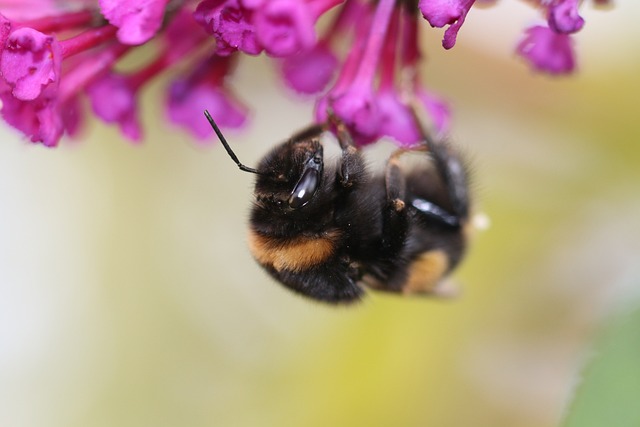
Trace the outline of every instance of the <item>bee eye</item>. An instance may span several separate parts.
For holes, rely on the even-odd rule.
[[[316,191],[319,183],[319,170],[310,168],[304,171],[304,172],[290,196],[288,201],[289,205],[293,210],[301,207],[308,203]]]

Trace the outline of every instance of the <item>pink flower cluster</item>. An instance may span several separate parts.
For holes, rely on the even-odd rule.
[[[347,124],[358,144],[368,144],[388,135],[402,145],[412,145],[420,139],[408,105],[419,104],[428,113],[437,132],[447,132],[451,116],[446,103],[424,86],[418,71],[422,57],[419,46],[419,27],[426,20],[433,27],[446,27],[442,44],[447,50],[455,45],[459,31],[476,0],[75,0],[0,0],[0,113],[4,120],[34,142],[55,147],[63,135],[76,135],[90,105],[95,116],[107,123],[116,123],[124,135],[135,142],[143,139],[143,130],[138,117],[138,95],[154,77],[182,62],[183,74],[175,74],[167,90],[166,114],[170,121],[191,131],[196,137],[203,140],[213,135],[201,112],[207,108],[221,127],[240,127],[247,121],[247,108],[233,93],[229,81],[241,54],[257,55],[263,52],[274,59],[286,84],[301,94],[316,95],[316,120],[323,121],[329,108]],[[570,73],[576,66],[571,35],[583,27],[579,0],[528,0],[541,10],[546,23],[528,28],[516,51],[536,69],[551,74]],[[153,44],[155,56],[132,71],[123,72],[116,66],[124,56],[133,56],[142,45]],[[317,20],[331,12],[320,36],[316,31]]]
[[[532,65],[535,70],[550,74],[567,74],[575,71],[575,58],[574,45],[570,35],[581,30],[585,21],[579,14],[579,10],[582,0],[528,0],[528,2],[540,10],[546,22],[525,29],[524,36],[517,46],[516,52]],[[424,0],[419,0],[419,7],[425,19],[434,27],[449,26],[445,33],[443,41],[443,47],[449,49],[455,45],[457,34],[466,17],[476,0]],[[611,0],[592,0],[598,5],[608,5]],[[496,0],[477,0],[480,3],[492,3]]]

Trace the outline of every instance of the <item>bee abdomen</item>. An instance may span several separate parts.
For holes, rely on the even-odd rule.
[[[250,250],[257,261],[264,266],[272,268],[279,272],[284,271],[301,272],[323,263],[330,259],[336,251],[341,232],[337,229],[333,229],[314,236],[296,236],[292,238],[269,236],[250,229],[248,240]]]

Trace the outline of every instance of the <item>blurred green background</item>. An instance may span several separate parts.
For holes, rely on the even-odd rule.
[[[144,95],[145,144],[130,146],[114,129],[95,122],[79,141],[65,141],[56,151],[26,144],[6,126],[1,128],[0,163],[0,425],[4,427],[255,426],[441,426],[542,427],[559,425],[571,407],[570,426],[603,425],[638,426],[640,421],[629,408],[640,392],[638,377],[640,355],[638,307],[640,292],[640,124],[640,31],[635,23],[640,7],[634,2],[620,2],[612,11],[594,11],[585,3],[586,28],[577,36],[580,70],[576,77],[551,79],[533,73],[510,53],[521,28],[531,23],[534,12],[520,4],[506,2],[493,9],[471,11],[454,50],[442,52],[439,31],[424,28],[426,52],[425,82],[452,101],[455,113],[453,137],[472,158],[478,207],[490,217],[491,227],[477,236],[467,260],[456,276],[463,293],[451,302],[373,294],[357,308],[331,308],[298,298],[271,281],[249,257],[245,235],[253,177],[240,173],[218,144],[200,146],[165,121],[161,109],[163,82],[156,82]],[[252,166],[272,146],[311,121],[312,103],[287,96],[265,57],[243,59],[234,86],[254,110],[251,126],[245,132],[227,134],[242,161]],[[593,423],[604,410],[610,423]]]

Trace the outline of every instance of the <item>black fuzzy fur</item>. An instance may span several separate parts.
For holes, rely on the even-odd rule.
[[[304,296],[331,303],[350,303],[358,300],[364,295],[363,276],[373,277],[378,284],[377,289],[393,292],[402,292],[411,262],[424,253],[435,249],[444,251],[449,261],[449,272],[458,265],[464,254],[466,245],[463,229],[469,218],[469,198],[467,168],[451,145],[426,140],[423,146],[416,149],[417,155],[430,157],[430,160],[406,170],[401,167],[388,175],[384,171],[374,174],[369,174],[361,150],[354,150],[343,127],[337,132],[343,153],[337,164],[325,165],[318,188],[308,204],[298,209],[290,208],[287,201],[303,170],[303,165],[312,156],[322,156],[320,137],[325,127],[313,126],[274,148],[259,163],[255,188],[256,198],[251,212],[250,225],[253,232],[284,243],[298,236],[321,236],[326,230],[339,230],[339,236],[330,259],[302,271],[278,271],[269,265],[262,265],[267,272],[287,287]],[[416,199],[421,199],[432,204],[454,220],[448,219],[437,213],[422,211],[411,204]],[[397,182],[385,182],[387,176],[393,176]],[[397,200],[404,202],[404,209],[398,209]]]

